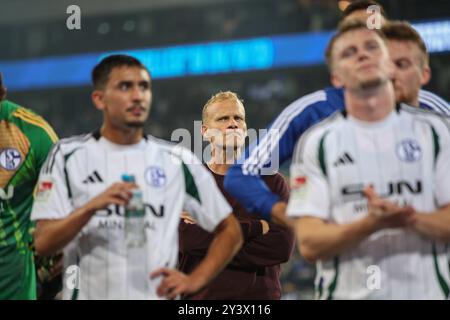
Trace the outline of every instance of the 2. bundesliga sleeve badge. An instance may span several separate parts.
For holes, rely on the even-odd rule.
[[[35,200],[38,201],[44,201],[48,200],[51,194],[52,190],[54,186],[53,180],[49,177],[43,177],[38,183],[35,190]]]

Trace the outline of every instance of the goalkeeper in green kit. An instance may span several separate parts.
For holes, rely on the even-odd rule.
[[[30,220],[30,213],[33,201],[33,193],[40,169],[52,146],[58,139],[55,133],[45,120],[33,112],[14,103],[4,99],[6,95],[6,89],[3,85],[2,78],[0,73],[0,299],[36,299],[36,274],[33,255],[31,230],[33,226]]]

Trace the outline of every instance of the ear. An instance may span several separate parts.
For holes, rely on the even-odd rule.
[[[93,103],[98,110],[103,110],[105,109],[105,105],[103,101],[103,96],[104,98],[103,91],[98,90],[94,90],[91,95],[91,100],[92,98]]]
[[[333,86],[337,88],[343,87],[343,83],[340,81],[339,77],[335,76],[337,75],[333,73],[331,73],[330,80]]]
[[[202,121],[201,130],[201,134],[205,139],[209,139],[209,133],[208,128]]]
[[[429,66],[425,66],[422,71],[422,75],[421,84],[423,86],[427,84],[428,84],[431,79],[431,70]]]

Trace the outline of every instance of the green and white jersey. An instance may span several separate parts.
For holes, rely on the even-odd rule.
[[[0,102],[0,299],[36,299],[35,269],[31,247],[32,238],[30,232],[32,228],[30,216],[33,199],[33,191],[39,175],[39,171],[57,137],[53,130],[44,119],[33,112],[10,101],[4,100]]]
[[[157,269],[163,267],[175,267],[178,259],[178,227],[182,210],[188,211],[205,230],[212,231],[232,210],[216,185],[212,176],[190,151],[148,136],[136,145],[115,145],[97,133],[61,140],[51,152],[41,171],[36,199],[32,213],[32,220],[64,218],[115,183],[120,181],[123,174],[135,175],[136,182],[142,190],[145,209],[146,244],[142,248],[128,249],[125,241],[124,220],[124,207],[113,205],[96,213],[72,242],[65,249],[65,269],[75,263],[79,266],[79,283],[78,290],[72,290],[68,285],[69,277],[73,276],[71,269],[65,274],[64,285],[64,298],[93,299],[157,299],[156,289],[162,278],[151,280],[148,274]]]
[[[367,215],[367,201],[361,192],[365,186],[372,185],[377,193],[389,200],[412,205],[417,211],[430,212],[440,207],[450,204],[450,132],[447,120],[435,114],[401,104],[384,120],[370,123],[359,121],[344,112],[338,112],[310,129],[297,143],[291,169],[291,195],[288,207],[288,215],[293,217],[308,216],[318,217],[330,223],[348,224]],[[317,275],[315,283],[319,299],[448,299],[450,278],[445,244],[430,240],[409,229],[384,229],[373,234],[352,249],[336,258],[317,262]]]

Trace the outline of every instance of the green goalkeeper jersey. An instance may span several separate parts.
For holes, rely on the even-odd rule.
[[[6,100],[0,102],[0,299],[36,299],[36,285],[33,253],[30,248],[32,240],[30,214],[33,202],[33,193],[40,169],[57,137],[55,133],[45,120],[31,111]]]

